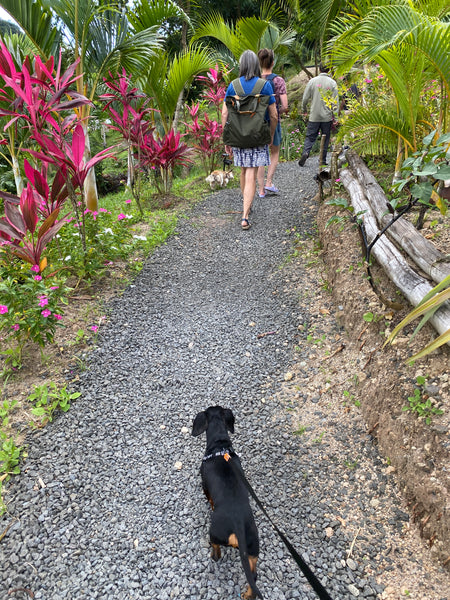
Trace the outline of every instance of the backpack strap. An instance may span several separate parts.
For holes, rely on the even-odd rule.
[[[236,95],[240,96],[244,96],[245,95],[242,84],[241,85],[240,78],[238,78],[234,80],[233,79],[232,84]]]
[[[261,94],[261,92],[265,84],[266,84],[266,80],[261,78],[258,78],[253,88],[251,93],[252,95],[256,95]]]
[[[259,95],[261,92],[267,80],[260,78],[258,78],[250,94],[253,95]],[[233,80],[232,82],[236,95],[240,96],[244,96],[246,95],[243,88],[240,78]]]

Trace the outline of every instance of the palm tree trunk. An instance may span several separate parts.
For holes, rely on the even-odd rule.
[[[184,95],[184,88],[180,93],[177,103],[176,107],[173,121],[172,125],[172,129],[176,132],[177,132],[178,123],[180,116],[183,101]]]
[[[134,171],[133,159],[130,145],[128,148],[127,155],[127,187],[131,190],[135,182]]]
[[[12,154],[12,164],[15,183],[16,187],[17,195],[20,197],[24,187],[23,183],[23,179],[20,171],[20,167],[19,162],[16,156]]]
[[[84,195],[86,206],[90,211],[98,211],[98,194],[96,182],[95,172],[92,167],[89,171],[84,183]],[[83,122],[83,127],[85,135],[85,148],[84,159],[85,161],[89,160],[90,156],[90,148],[89,135],[88,131],[87,122]]]

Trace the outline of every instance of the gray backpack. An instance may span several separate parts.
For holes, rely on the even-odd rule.
[[[269,122],[266,118],[267,110],[269,105],[270,95],[262,95],[261,92],[266,82],[264,79],[258,78],[250,94],[245,94],[240,80],[236,79],[232,82],[236,95],[226,97],[226,105],[228,109],[228,115],[223,132],[223,140],[224,144],[234,147],[241,148],[252,148],[270,144],[271,140],[270,126]]]

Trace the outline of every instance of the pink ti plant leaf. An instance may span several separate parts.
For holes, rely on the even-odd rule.
[[[39,194],[32,188],[29,182],[27,186],[23,191],[21,195],[20,206],[22,214],[27,230],[34,234],[38,221],[37,203],[35,196]]]

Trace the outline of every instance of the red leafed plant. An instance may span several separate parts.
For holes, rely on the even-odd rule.
[[[48,180],[51,176],[48,171],[48,163],[42,163],[40,171],[31,166],[26,158],[24,161],[24,171],[26,177],[39,196],[39,201],[37,209],[44,219],[48,217],[55,209],[60,208],[67,198],[69,194],[66,182],[67,180],[67,169],[64,164],[59,167],[53,177],[53,182],[50,188]]]
[[[9,110],[4,107],[0,108],[0,116],[10,116],[10,121],[6,124],[5,130],[18,120],[25,120],[33,131],[41,131],[57,123],[56,115],[66,110],[72,110],[90,102],[73,88],[78,77],[73,77],[78,61],[74,62],[65,72],[61,74],[61,54],[55,75],[53,75],[54,65],[54,58],[52,57],[44,64],[39,56],[34,56],[34,69],[28,56],[21,68],[17,69],[10,53],[2,41],[0,39],[0,76],[4,83],[4,87],[0,91],[0,100],[10,104]],[[76,119],[75,114],[71,114],[71,118]]]
[[[196,79],[207,87],[202,96],[210,103],[214,104],[217,110],[218,120],[220,120],[220,110],[225,96],[226,88],[225,79],[226,73],[220,71],[217,64],[215,69],[211,68],[208,72],[206,76],[199,75]]]
[[[124,70],[116,82],[104,82],[110,91],[100,97],[108,101],[105,107],[108,111],[114,123],[111,127],[120,132],[127,143],[129,155],[129,162],[135,170],[151,169],[155,177],[155,182],[159,192],[166,194],[170,192],[172,181],[173,170],[176,165],[187,166],[191,161],[188,155],[193,151],[181,141],[181,134],[171,130],[161,138],[155,135],[155,127],[149,119],[152,109],[146,108],[146,103],[141,100],[145,97],[136,88],[132,87],[129,78]],[[121,105],[121,113],[113,107],[113,103]],[[136,200],[140,197],[133,190]]]
[[[0,77],[3,81],[3,86],[0,90],[0,116],[10,116],[9,120],[5,127],[7,129],[20,123],[30,130],[30,138],[37,147],[24,150],[35,158],[41,166],[40,170],[33,167],[26,161],[24,165],[25,173],[34,190],[27,186],[26,198],[33,196],[37,211],[45,218],[46,228],[58,215],[60,206],[70,197],[81,231],[84,252],[86,252],[83,185],[90,169],[101,160],[112,155],[109,148],[86,160],[86,140],[84,125],[73,110],[90,102],[87,98],[76,91],[74,85],[78,77],[73,77],[78,61],[69,66],[64,73],[61,68],[61,54],[55,71],[53,57],[44,64],[38,55],[34,57],[34,68],[29,58],[26,59],[20,70],[16,68],[13,58],[4,44],[0,41]],[[47,165],[52,165],[52,171],[56,173],[50,190],[48,183],[49,170]],[[78,203],[81,197],[81,211]],[[8,204],[14,207],[14,201]]]
[[[41,202],[41,196],[28,184],[21,194],[19,205],[12,199],[4,198],[5,216],[0,219],[0,235],[7,244],[12,253],[33,266],[38,265],[40,271],[45,268],[46,260],[42,258],[42,254],[48,244],[58,232],[65,223],[65,217],[58,221],[59,207],[54,209],[39,226],[38,207]]]
[[[173,169],[176,165],[187,166],[192,162],[190,155],[193,151],[186,144],[181,142],[181,134],[171,130],[161,138],[154,138],[152,134],[146,135],[143,141],[143,145],[141,149],[141,153],[143,165],[149,167],[155,171],[155,181],[160,193],[168,194],[171,190]]]
[[[207,175],[216,168],[221,157],[222,144],[222,125],[215,120],[211,120],[206,112],[200,120],[198,114],[201,105],[197,104],[187,109],[192,119],[192,124],[185,123],[187,134],[192,138],[194,147],[199,155],[206,174]]]
[[[126,73],[124,68],[117,81],[103,80],[106,86],[110,91],[100,96],[103,100],[108,100],[103,110],[107,110],[114,124],[108,126],[120,133],[126,144],[128,159],[128,182],[141,214],[143,213],[140,201],[140,177],[136,177],[136,170],[139,174],[142,169],[141,150],[145,137],[155,130],[153,124],[148,120],[152,110],[146,106],[146,96],[135,87],[132,87],[130,80]],[[121,109],[116,110],[115,106]]]

